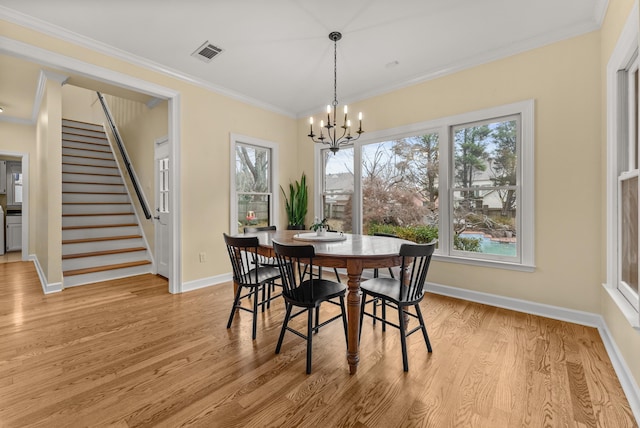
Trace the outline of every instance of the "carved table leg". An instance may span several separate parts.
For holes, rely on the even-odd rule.
[[[362,261],[354,259],[349,259],[347,263],[348,284],[347,307],[348,329],[348,341],[347,358],[349,365],[350,374],[356,374],[359,362],[359,346],[360,310],[361,299],[360,280],[362,269]]]

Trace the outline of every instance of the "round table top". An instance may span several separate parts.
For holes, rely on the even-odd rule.
[[[412,242],[401,239],[389,237],[352,234],[344,234],[345,240],[328,242],[327,241],[315,242],[302,241],[294,239],[294,235],[306,232],[298,230],[278,230],[274,231],[260,232],[243,234],[242,236],[257,236],[261,246],[271,248],[273,239],[279,243],[290,245],[313,245],[317,256],[326,256],[350,258],[371,258],[397,256],[402,244]]]

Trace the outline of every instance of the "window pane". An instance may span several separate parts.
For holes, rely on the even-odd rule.
[[[362,149],[363,233],[368,234],[378,231],[399,234],[397,228],[409,228],[415,236],[422,235],[432,237],[437,236],[438,220],[438,183],[439,155],[438,134],[432,133],[366,145]],[[425,229],[433,229],[428,233],[424,232]]]
[[[636,176],[622,181],[621,186],[621,251],[621,280],[625,283],[637,294],[639,290],[638,287],[638,190],[638,177]]]
[[[262,195],[238,193],[237,196],[238,210],[238,233],[243,233],[244,226],[267,226],[271,224],[269,215],[270,211],[270,195]]]
[[[453,248],[456,250],[511,257],[517,256],[516,213],[515,191],[512,209],[508,211],[507,215],[502,215],[502,206],[501,201],[510,190],[494,190],[470,191],[453,191]]]
[[[352,203],[354,188],[354,176],[353,172],[354,152],[354,148],[342,148],[335,154],[328,150],[323,150],[324,164],[323,201],[323,216],[328,220],[330,229],[339,231],[352,232],[353,207]]]
[[[453,234],[453,249],[461,251],[466,251],[501,256],[516,257],[518,252],[516,228],[517,220],[517,212],[518,120],[512,117],[507,120],[490,120],[485,122],[453,127],[454,153],[454,191],[452,196],[453,212],[452,224]]]
[[[518,137],[517,120],[508,120],[506,121],[493,121],[488,123],[471,126],[454,127],[454,156],[455,168],[454,187],[466,188],[488,186],[504,186],[517,184],[517,143]]]
[[[236,145],[236,192],[247,192],[266,193],[271,191],[269,178],[270,174],[270,150],[267,148],[263,148],[242,144]]]

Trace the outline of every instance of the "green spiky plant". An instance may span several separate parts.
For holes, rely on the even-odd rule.
[[[280,186],[285,199],[285,206],[288,218],[288,225],[298,228],[303,227],[307,212],[308,192],[305,173],[303,173],[299,182],[297,181],[289,184],[289,198],[284,189]]]

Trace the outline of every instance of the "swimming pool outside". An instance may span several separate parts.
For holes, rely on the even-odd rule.
[[[516,257],[515,256],[517,255],[516,238],[493,238],[480,232],[464,232],[459,235],[465,238],[474,238],[480,240],[481,253]]]

